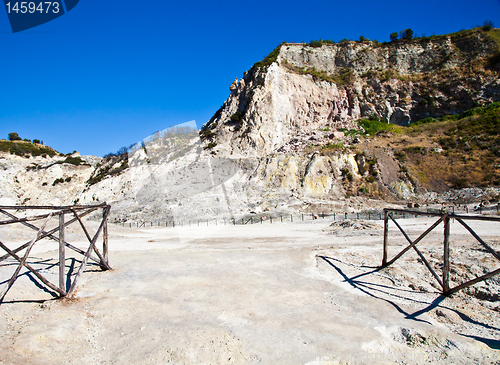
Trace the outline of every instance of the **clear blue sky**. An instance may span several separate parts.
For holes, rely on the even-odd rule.
[[[12,34],[5,9],[0,7],[0,138],[7,138],[9,132],[16,132],[23,138],[38,139],[64,153],[76,150],[83,154],[103,155],[138,141],[154,132],[194,119],[199,127],[206,122],[227,98],[232,81],[269,53],[282,41],[297,42],[319,39],[359,39],[359,35],[387,42],[391,32],[412,28],[417,36],[448,33],[483,24],[486,19],[500,27],[500,0],[380,1],[266,0],[242,1],[175,1],[80,0],[79,4],[67,14],[41,26]]]

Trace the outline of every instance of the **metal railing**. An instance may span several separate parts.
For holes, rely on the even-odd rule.
[[[277,224],[278,223],[297,222],[312,221],[318,219],[333,219],[334,221],[345,220],[376,220],[380,221],[384,220],[384,210],[367,210],[358,212],[310,213],[280,214],[268,214],[264,213],[230,218],[219,217],[202,219],[168,220],[141,220],[129,222],[111,222],[117,225],[127,228],[174,227],[195,227],[227,225]],[[426,216],[430,217],[434,214],[439,213],[440,209],[424,208],[410,210],[396,209],[392,211],[395,217],[404,219],[409,218],[421,218]],[[449,212],[453,214],[458,213],[468,214],[469,212],[479,214],[496,214],[499,210],[499,205],[491,207],[479,207],[475,209],[463,206],[459,208],[453,206],[448,208]]]

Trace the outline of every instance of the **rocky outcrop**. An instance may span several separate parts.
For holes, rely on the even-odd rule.
[[[96,163],[101,159],[94,156],[81,156],[77,153],[69,156],[37,157],[26,158],[0,152],[0,181],[2,182],[0,192],[0,205],[57,205],[72,204],[77,201],[94,169]]]
[[[417,120],[462,112],[476,106],[500,100],[500,83],[498,63],[494,63],[498,46],[489,33],[477,28],[447,36],[435,37],[431,39],[395,42],[388,44],[373,42],[343,42],[339,44],[326,43],[319,47],[313,47],[306,44],[281,44],[266,61],[266,65],[259,63],[247,72],[241,80],[233,82],[230,88],[231,93],[221,108],[202,129],[205,145],[210,145],[214,152],[226,156],[265,156],[271,153],[285,153],[302,151],[311,145],[344,142],[344,138],[333,133],[358,128],[355,121],[360,118],[375,117],[396,124],[404,125]]]

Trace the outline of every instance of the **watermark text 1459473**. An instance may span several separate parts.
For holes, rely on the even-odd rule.
[[[65,14],[65,10],[68,11],[72,9],[80,0],[61,0],[45,1],[41,0],[29,1],[18,1],[4,0],[5,7],[11,26],[12,30],[14,33],[34,27],[50,21]]]
[[[48,13],[50,9],[53,13],[60,13],[60,4],[57,2],[46,2],[40,1],[39,3],[33,2],[16,2],[11,4],[11,2],[6,3],[7,13],[11,13],[12,12],[24,14],[28,13],[32,14],[35,12]]]

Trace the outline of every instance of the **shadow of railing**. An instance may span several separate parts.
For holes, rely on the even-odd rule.
[[[419,293],[412,290],[389,286],[372,282],[367,279],[383,270],[382,266],[377,268],[347,264],[338,259],[321,255],[316,256],[323,260],[339,274],[345,282],[361,292],[373,298],[384,301],[394,307],[397,311],[405,316],[405,319],[432,324],[428,321],[419,317],[438,307],[444,309],[454,312],[464,321],[491,331],[500,331],[500,328],[474,319],[458,310],[442,303],[449,298],[438,292],[434,293],[437,295],[431,302],[424,299],[420,300],[409,297],[403,293]],[[413,302],[424,306],[424,308],[411,312],[405,309],[394,301],[386,297]],[[478,336],[472,336],[465,334],[460,334],[464,336],[473,338],[486,344],[492,348],[498,349],[500,341]],[[352,266],[360,270],[365,269],[370,270],[350,277],[343,271],[339,264]],[[360,278],[366,278],[367,280],[360,280]],[[385,279],[393,280],[389,278],[384,276]],[[386,289],[390,289],[392,292]]]

